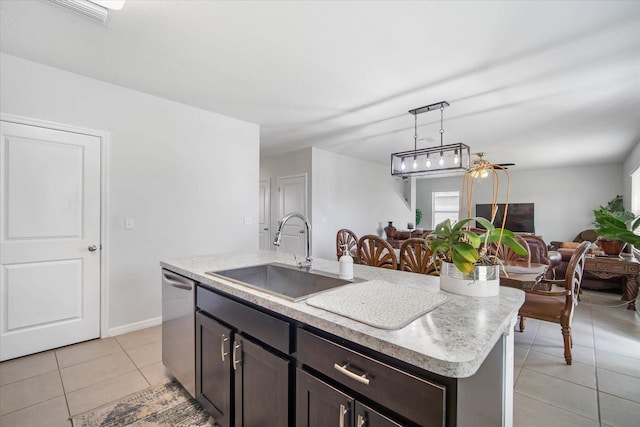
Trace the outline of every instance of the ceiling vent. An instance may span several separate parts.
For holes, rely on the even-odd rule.
[[[95,21],[105,24],[107,20],[109,10],[90,1],[86,0],[49,0],[50,2],[64,7],[75,12],[85,16]]]

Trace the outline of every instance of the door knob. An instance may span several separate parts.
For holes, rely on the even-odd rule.
[[[88,247],[88,250],[91,252],[95,252],[97,250],[97,246],[93,245],[92,245]]]
[[[301,234],[304,234],[304,230],[299,230],[300,235]]]

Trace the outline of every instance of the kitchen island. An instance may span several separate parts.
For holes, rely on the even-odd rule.
[[[397,330],[380,329],[310,305],[304,301],[294,302],[238,283],[232,280],[212,276],[205,272],[231,269],[275,262],[294,265],[293,256],[265,251],[251,253],[214,255],[161,262],[162,267],[198,282],[197,302],[207,303],[209,294],[262,311],[290,323],[292,331],[291,349],[282,349],[276,345],[266,344],[280,358],[289,358],[294,373],[288,383],[301,387],[301,378],[314,374],[342,393],[350,393],[369,405],[373,400],[366,386],[334,383],[331,374],[313,364],[314,353],[298,347],[306,344],[335,346],[326,351],[328,358],[333,349],[339,352],[353,352],[357,356],[344,355],[347,361],[360,356],[362,365],[370,359],[396,372],[407,375],[407,383],[414,379],[421,380],[443,390],[444,414],[439,424],[416,424],[414,418],[406,418],[392,401],[382,409],[383,415],[392,417],[397,414],[401,422],[380,425],[512,426],[513,397],[513,327],[518,310],[524,300],[524,292],[515,289],[501,288],[499,296],[488,298],[470,298],[447,293],[445,302]],[[417,288],[440,292],[437,277],[356,265],[353,276],[368,281],[381,280],[396,285],[399,295],[407,288]],[[334,274],[338,274],[338,261],[315,259],[312,269]],[[301,425],[300,393],[288,391],[296,396],[289,412],[297,412],[295,425]],[[258,341],[259,336],[243,330],[236,331],[238,336],[245,335],[251,341]],[[402,390],[391,390],[397,399],[407,399]],[[404,310],[389,299],[387,310]],[[195,363],[207,363],[197,351]],[[204,310],[206,315],[216,318],[216,313]],[[234,365],[236,361],[236,353],[232,347]],[[222,346],[229,335],[224,335]],[[197,375],[203,375],[202,369],[198,370]],[[359,301],[353,301],[354,309]]]

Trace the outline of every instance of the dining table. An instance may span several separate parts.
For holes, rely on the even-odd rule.
[[[504,262],[502,267],[500,270],[500,285],[525,290],[535,289],[540,290],[540,283],[544,277],[548,268],[548,264],[528,263],[528,264],[513,262]]]
[[[545,288],[543,289],[540,284],[550,266],[548,264],[532,263],[525,263],[514,261],[503,261],[500,271],[500,285],[523,290],[549,290]],[[394,253],[398,261],[398,270],[400,267],[400,250],[394,248]]]

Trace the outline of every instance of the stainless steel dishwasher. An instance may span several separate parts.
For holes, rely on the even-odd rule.
[[[191,395],[195,397],[195,292],[196,283],[192,280],[162,268],[162,360],[165,367],[183,386]]]

